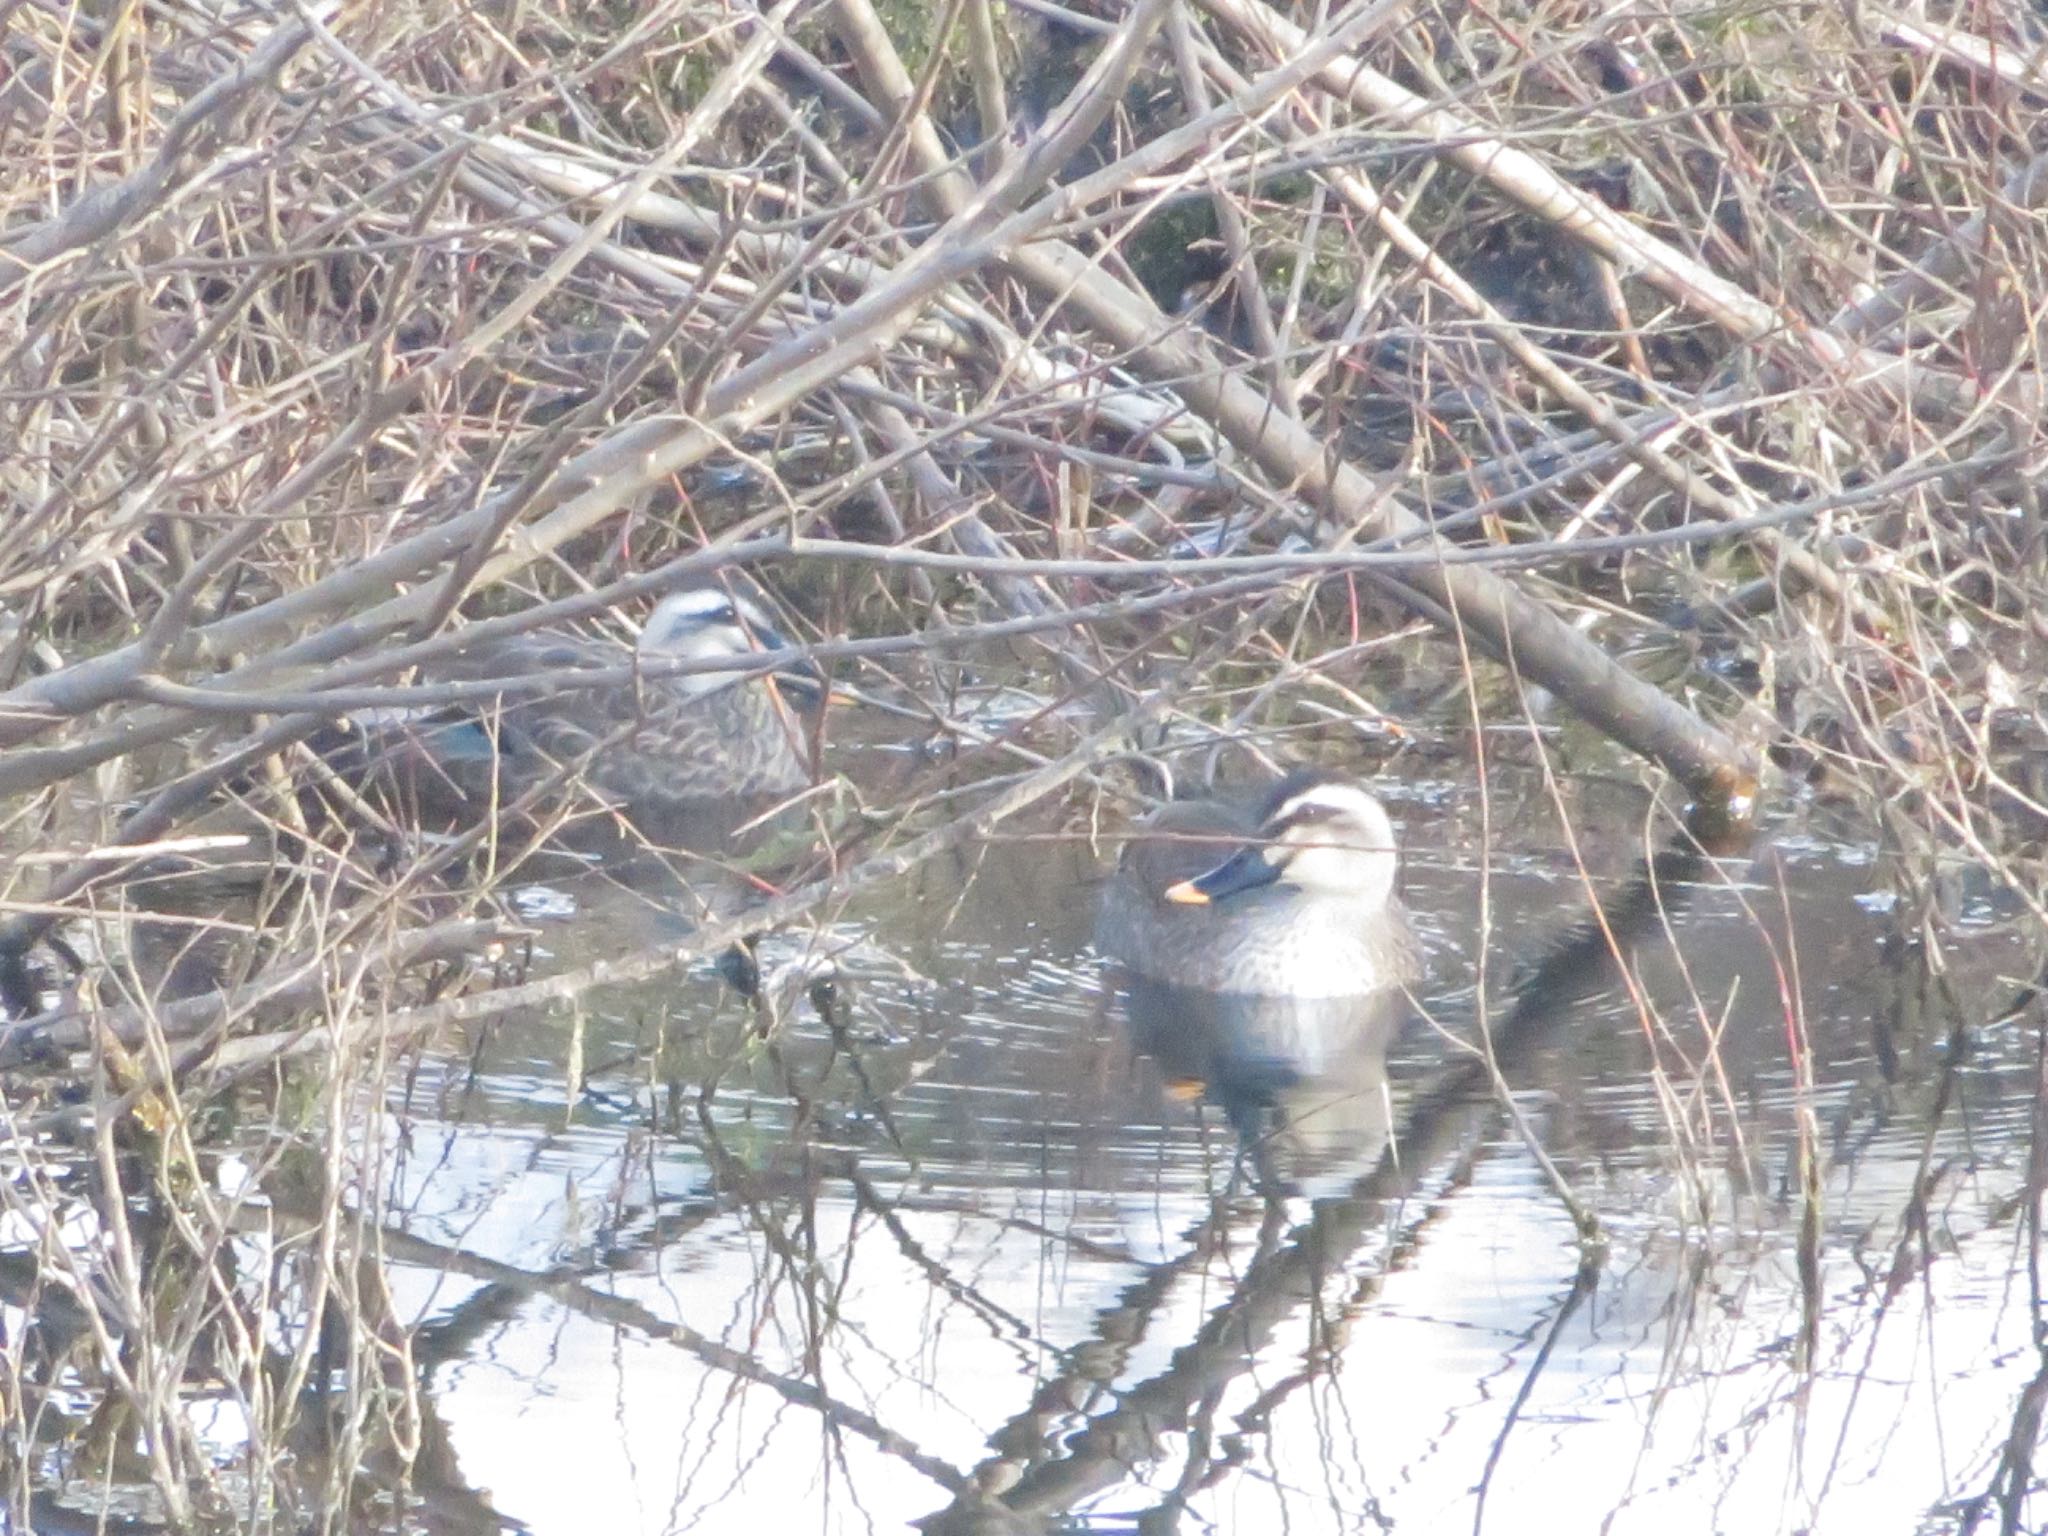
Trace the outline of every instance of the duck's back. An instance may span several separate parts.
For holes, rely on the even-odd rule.
[[[455,789],[478,803],[500,800],[560,776],[565,784],[574,775],[605,799],[632,809],[663,812],[716,800],[741,800],[791,794],[809,782],[800,726],[764,678],[744,678],[707,692],[689,692],[676,679],[642,674],[627,681],[481,700],[412,724],[414,742]],[[433,669],[438,680],[470,681],[557,676],[631,666],[632,653],[616,643],[588,637],[543,632],[464,649]]]

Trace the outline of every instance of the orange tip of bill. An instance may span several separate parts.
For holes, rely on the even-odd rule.
[[[1164,1083],[1164,1091],[1171,1100],[1181,1103],[1190,1103],[1200,1098],[1206,1090],[1205,1080],[1193,1078],[1175,1078]]]
[[[1210,899],[1198,886],[1194,880],[1183,880],[1166,889],[1164,896],[1166,900],[1179,904],[1196,905],[1207,905]]]

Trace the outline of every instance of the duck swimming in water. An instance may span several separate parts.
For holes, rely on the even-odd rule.
[[[349,774],[401,783],[418,805],[478,812],[550,783],[580,784],[602,802],[641,818],[683,813],[722,803],[756,803],[796,793],[810,783],[805,719],[822,699],[823,678],[808,664],[764,672],[668,670],[667,663],[743,662],[786,643],[755,603],[717,588],[699,587],[673,593],[653,609],[634,647],[582,633],[542,630],[468,647],[426,668],[425,682],[505,682],[631,668],[633,676],[619,681],[544,690],[521,688],[456,706],[413,711],[364,711],[347,721]]]
[[[1172,802],[1148,819],[1128,843],[1105,893],[1096,929],[1097,950],[1138,977],[1198,991],[1312,999],[1362,996],[1408,985],[1421,976],[1421,949],[1395,887],[1399,859],[1390,822],[1380,802],[1357,782],[1321,770],[1293,773],[1250,802],[1214,800]]]

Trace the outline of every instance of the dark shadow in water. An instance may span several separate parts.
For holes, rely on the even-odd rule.
[[[1535,967],[1509,1011],[1491,1030],[1491,1048],[1448,1066],[1416,1090],[1396,1137],[1361,1113],[1352,1128],[1352,1153],[1372,1161],[1342,1194],[1313,1200],[1310,1217],[1276,1240],[1265,1239],[1229,1295],[1159,1374],[1123,1389],[1078,1432],[1064,1433],[1060,1405],[1099,1395],[1100,1383],[1057,1377],[1040,1385],[1023,1411],[989,1437],[999,1454],[976,1470],[968,1495],[919,1523],[929,1532],[971,1533],[1057,1529],[1080,1502],[1126,1479],[1131,1468],[1159,1458],[1167,1437],[1190,1429],[1230,1383],[1250,1370],[1285,1321],[1316,1305],[1328,1277],[1383,1233],[1388,1268],[1417,1243],[1447,1190],[1466,1178],[1473,1150],[1501,1112],[1494,1071],[1509,1075],[1587,998],[1615,980],[1633,944],[1658,930],[1707,871],[1709,855],[1688,835],[1677,845],[1654,854],[1623,894],[1580,924]],[[1301,1027],[1337,1021],[1301,1017],[1299,1004],[1274,1014],[1185,1011],[1185,999],[1151,999],[1135,1028],[1150,1030],[1156,1047],[1200,1068],[1228,1109],[1224,1080],[1263,1085],[1274,1110],[1312,1090],[1308,1068],[1352,1075],[1363,1100],[1372,1100],[1372,1022],[1331,1036]],[[1184,1237],[1188,1252],[1214,1251],[1232,1217],[1224,1208]],[[1343,1351],[1344,1331],[1319,1322],[1309,1357],[1333,1359]],[[1128,1333],[1127,1306],[1099,1320],[1099,1325]],[[1180,1486],[1199,1486],[1204,1469],[1190,1465]],[[1401,1203],[1419,1195],[1427,1201],[1421,1212],[1404,1213]],[[1170,1526],[1176,1513],[1170,1506],[1152,1516]],[[1266,1227],[1274,1226],[1278,1204],[1269,1200]],[[1384,1084],[1384,1041],[1379,1041],[1379,1083]]]

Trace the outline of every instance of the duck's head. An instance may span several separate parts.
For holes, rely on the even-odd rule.
[[[650,614],[637,643],[641,659],[701,663],[746,661],[763,651],[783,649],[790,644],[759,607],[750,600],[715,587],[691,587],[664,598]],[[825,684],[821,671],[809,661],[793,661],[771,675],[804,705],[820,701]],[[674,685],[690,696],[701,696],[723,688],[746,676],[744,672],[705,670],[675,674]]]
[[[1309,771],[1289,776],[1274,787],[1261,808],[1254,836],[1215,867],[1166,889],[1167,900],[1199,906],[1263,886],[1281,884],[1313,894],[1377,906],[1391,896],[1399,865],[1392,824],[1380,802],[1356,782],[1319,771]]]

